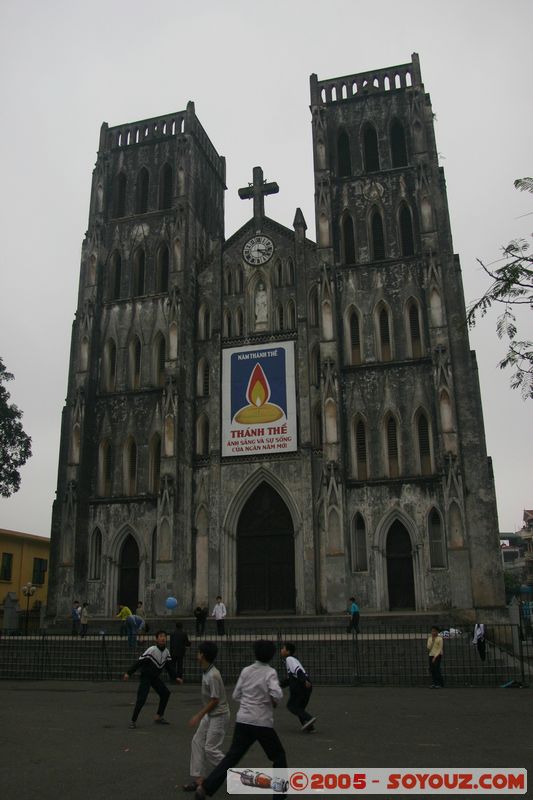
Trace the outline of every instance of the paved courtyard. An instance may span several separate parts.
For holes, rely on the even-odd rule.
[[[190,731],[186,722],[199,707],[199,685],[174,686],[166,715],[172,725],[162,728],[151,723],[157,703],[152,693],[134,731],[127,728],[138,684],[133,680],[127,683],[0,682],[0,797],[4,800],[127,800],[187,798],[180,788],[188,776]],[[289,765],[301,767],[533,767],[533,747],[531,743],[531,689],[446,689],[438,691],[420,688],[316,688],[309,709],[319,717],[316,735],[301,735],[296,720],[281,706],[275,715],[277,729],[287,751]],[[269,765],[258,746],[254,746],[240,766],[263,767]],[[216,797],[226,796],[222,788]]]

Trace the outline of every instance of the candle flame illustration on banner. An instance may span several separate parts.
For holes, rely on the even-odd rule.
[[[269,402],[271,393],[269,383],[263,369],[259,363],[256,363],[251,373],[247,388],[246,395],[249,405],[243,407],[235,414],[234,421],[245,425],[272,422],[280,419],[285,416],[283,410],[275,404]]]
[[[295,372],[294,363],[294,341],[267,344],[250,345],[224,349],[222,362],[222,453],[230,457],[293,452],[298,449]]]

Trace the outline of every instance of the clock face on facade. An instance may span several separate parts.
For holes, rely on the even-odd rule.
[[[246,242],[243,248],[243,257],[246,262],[253,266],[261,265],[265,263],[272,257],[274,250],[274,246],[272,240],[266,236],[262,235],[257,235]]]

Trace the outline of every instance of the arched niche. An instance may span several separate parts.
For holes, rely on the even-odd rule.
[[[451,549],[456,549],[464,547],[464,533],[462,517],[459,507],[455,501],[450,506],[448,515],[449,523],[449,545]]]
[[[340,519],[337,509],[331,509],[328,516],[327,543],[327,555],[339,555],[343,553]]]
[[[331,398],[326,401],[324,409],[325,415],[325,424],[326,444],[334,444],[338,441],[336,403]]]

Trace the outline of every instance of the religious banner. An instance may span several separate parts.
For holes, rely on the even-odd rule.
[[[222,456],[239,456],[266,453],[295,451],[297,447],[297,427],[294,358],[294,341],[260,346],[247,346],[223,350],[222,383]]]

